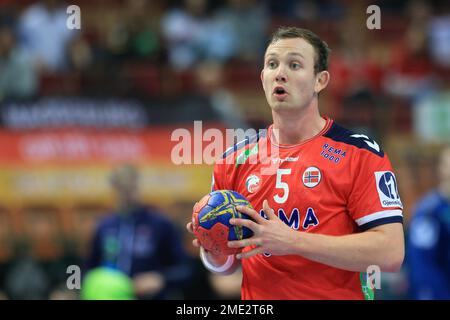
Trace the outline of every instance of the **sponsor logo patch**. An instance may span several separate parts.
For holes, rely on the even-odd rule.
[[[395,177],[393,173],[389,171],[379,171],[375,173],[377,189],[380,201],[383,208],[390,207],[399,207],[403,208],[398,191],[397,184]]]

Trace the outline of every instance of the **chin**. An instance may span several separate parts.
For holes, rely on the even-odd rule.
[[[293,110],[296,109],[295,107],[287,103],[283,102],[277,102],[270,105],[270,106],[273,111]]]

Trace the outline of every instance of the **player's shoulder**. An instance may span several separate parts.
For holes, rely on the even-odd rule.
[[[345,144],[354,147],[358,151],[362,152],[367,151],[379,157],[384,158],[384,152],[379,144],[374,140],[365,134],[355,132],[333,121],[333,122],[330,128],[323,136],[336,142]]]
[[[239,141],[225,151],[222,156],[222,159],[225,159],[229,157],[236,157],[240,154],[241,154],[243,150],[250,148],[253,146],[257,145],[260,140],[261,139],[266,138],[267,134],[267,130],[259,130],[259,131],[252,135],[247,136],[243,139]],[[249,156],[252,154],[244,154],[242,156]],[[245,162],[246,159],[240,159]],[[256,154],[258,150],[255,150]],[[235,160],[239,161],[239,159]]]

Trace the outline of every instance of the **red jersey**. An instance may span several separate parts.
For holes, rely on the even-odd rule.
[[[246,197],[263,217],[262,203],[265,198],[279,218],[294,230],[327,235],[346,235],[364,231],[383,224],[402,222],[402,205],[397,188],[396,182],[389,159],[376,142],[364,135],[355,133],[340,126],[328,118],[326,124],[322,131],[314,137],[297,145],[277,145],[272,140],[272,126],[264,132],[235,145],[225,153],[222,160],[217,162],[214,169],[213,190],[225,189],[237,191]],[[243,299],[365,299],[359,272],[347,271],[309,260],[297,255],[273,256],[266,253],[242,260],[243,279],[241,293]],[[254,247],[246,247],[244,251],[250,250]]]

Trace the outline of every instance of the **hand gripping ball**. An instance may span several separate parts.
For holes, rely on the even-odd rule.
[[[225,190],[217,190],[205,196],[198,202],[194,208],[192,218],[193,231],[203,248],[217,255],[229,255],[239,253],[243,248],[229,248],[226,243],[229,241],[246,239],[252,236],[253,232],[246,227],[232,225],[228,222],[232,218],[252,219],[249,216],[236,210],[237,205],[245,206],[252,208],[250,202],[243,196],[235,191]]]

